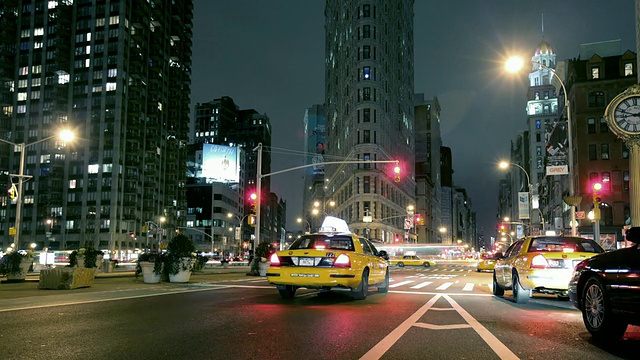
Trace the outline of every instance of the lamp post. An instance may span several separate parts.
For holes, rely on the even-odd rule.
[[[15,237],[14,238],[15,249],[19,251],[19,245],[21,229],[21,217],[23,193],[23,182],[24,178],[31,178],[32,176],[24,174],[25,162],[26,148],[31,146],[57,137],[66,142],[73,140],[75,134],[69,130],[61,130],[58,134],[47,137],[28,144],[23,143],[16,143],[1,139],[0,141],[14,146],[14,151],[20,151],[20,155],[19,174],[10,174],[10,176],[18,177],[18,185],[16,203]]]
[[[242,252],[241,251],[242,233],[242,227],[244,223],[244,220],[252,214],[249,214],[245,215],[241,218],[237,215],[230,212],[226,214],[228,218],[230,218],[234,217],[238,220],[239,224],[240,232],[240,236],[237,240],[238,244],[238,253]],[[234,239],[236,235],[234,230],[234,232]],[[234,227],[235,229],[235,224]]]
[[[527,189],[528,209],[529,223],[531,223],[531,210],[532,206],[531,201],[531,188],[532,188],[529,175],[527,171],[521,166],[519,164],[503,161],[499,163],[499,167],[503,169],[507,169],[510,165],[516,166],[518,168],[523,171],[526,176],[527,182]],[[531,227],[529,227],[530,234],[531,236]]]
[[[557,74],[555,70],[544,64],[532,60],[531,62],[549,71],[558,81],[561,86],[564,93],[564,98],[567,120],[568,153],[568,158],[567,171],[569,179],[569,195],[563,199],[571,208],[570,211],[571,235],[576,237],[577,231],[576,227],[575,208],[580,202],[581,198],[575,196],[575,190],[573,172],[573,149],[572,128],[570,104],[567,91],[564,82]],[[505,63],[507,71],[512,72],[516,72],[520,70],[524,63],[522,59],[518,57],[512,57]]]
[[[298,223],[302,223],[303,221],[306,222],[306,223],[308,227],[308,232],[306,233],[311,233],[311,227],[310,223],[306,220],[299,217],[298,216],[297,221]]]

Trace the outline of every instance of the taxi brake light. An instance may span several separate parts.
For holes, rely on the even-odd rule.
[[[573,253],[575,251],[574,248],[568,247],[570,248],[564,248],[561,250],[565,253]]]
[[[280,261],[278,256],[277,253],[273,253],[270,257],[270,261],[272,266],[278,266],[280,265]]]
[[[549,265],[546,259],[543,255],[538,255],[534,257],[531,262],[531,268],[545,268],[549,267]]]
[[[334,262],[334,267],[343,267],[347,268],[350,267],[350,259],[348,255],[344,254],[340,254],[336,259]]]
[[[326,246],[324,245],[315,245],[314,249],[315,248],[317,250],[322,250],[326,249]]]

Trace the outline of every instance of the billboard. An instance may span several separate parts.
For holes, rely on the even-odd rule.
[[[208,144],[203,144],[202,157],[202,172],[201,176],[207,178],[207,182],[239,182],[240,166],[239,155],[239,151],[237,147],[232,147],[220,145]]]
[[[545,124],[546,152],[547,161],[546,168],[546,172],[548,176],[559,175],[564,175],[568,174],[568,147],[567,124],[565,121],[555,121],[557,122]]]
[[[530,209],[529,194],[528,192],[518,192],[518,203],[519,215],[519,219],[529,219],[530,215],[529,214]]]
[[[308,141],[310,145],[314,145],[314,148],[309,148],[309,153],[311,153],[311,164],[318,164],[324,162],[325,148],[325,126],[318,124],[312,132],[310,133]],[[323,165],[314,165],[312,168],[312,173],[315,175],[323,175],[325,170]]]

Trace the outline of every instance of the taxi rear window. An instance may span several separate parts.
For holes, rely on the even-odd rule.
[[[307,235],[309,236],[304,236],[296,240],[289,248],[289,250],[304,249],[320,249],[343,250],[354,251],[353,239],[349,236],[342,236],[338,235],[329,237],[325,235]]]
[[[536,238],[532,240],[529,248],[529,252],[567,252],[565,251],[580,252],[601,253],[605,251],[593,240],[585,238],[575,238],[553,237],[546,238]]]

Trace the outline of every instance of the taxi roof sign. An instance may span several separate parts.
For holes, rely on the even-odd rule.
[[[319,231],[320,232],[347,233],[351,233],[346,222],[342,219],[336,217],[326,216]]]

